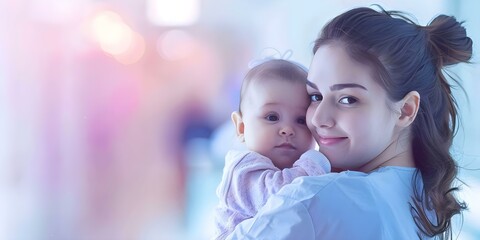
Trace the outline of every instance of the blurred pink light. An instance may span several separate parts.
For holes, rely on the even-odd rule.
[[[195,49],[195,45],[197,44],[196,40],[187,32],[182,30],[171,30],[166,32],[160,36],[157,42],[157,50],[161,57],[167,60],[172,61],[179,60],[183,59],[192,54]]]
[[[136,32],[127,24],[125,22],[119,14],[111,10],[102,9],[95,13],[90,20],[87,31],[90,38],[99,45],[102,51],[111,55],[119,62],[123,64],[132,64],[138,62],[143,56],[145,52],[145,40],[140,34]]]
[[[172,26],[179,26],[190,25],[196,22],[199,16],[200,12],[200,5],[199,0],[177,0],[173,1],[157,0],[146,0],[147,16],[149,20],[153,23],[157,25]]]
[[[131,43],[128,48],[123,52],[114,56],[117,61],[124,64],[132,64],[138,62],[143,56],[145,52],[145,41],[143,37],[139,34],[135,32],[132,31],[132,35]]]
[[[114,55],[121,54],[126,51],[131,43],[132,35],[132,31],[129,26],[125,24],[121,18],[117,13],[110,11],[101,11],[95,15],[92,21],[91,25],[92,37],[99,43],[102,50],[110,54]]]

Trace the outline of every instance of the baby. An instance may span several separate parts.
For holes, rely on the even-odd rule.
[[[239,110],[232,113],[232,120],[235,126],[237,136],[245,145],[248,151],[231,151],[227,153],[222,180],[217,189],[217,195],[220,199],[215,213],[216,239],[223,239],[231,233],[237,224],[246,219],[253,217],[266,202],[269,196],[277,192],[285,185],[290,183],[296,178],[300,176],[320,175],[330,171],[330,164],[324,155],[313,149],[314,143],[312,136],[306,124],[306,112],[310,102],[306,89],[306,82],[307,72],[297,64],[286,60],[273,59],[252,68],[245,77],[242,86]]]

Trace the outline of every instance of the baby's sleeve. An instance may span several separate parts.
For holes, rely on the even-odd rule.
[[[303,154],[301,155],[300,159],[296,161],[293,165],[294,168],[299,168],[303,170],[309,176],[321,175],[322,174],[329,173],[331,170],[331,166],[329,161],[326,157],[325,155],[318,151],[312,149],[307,151]]]
[[[330,171],[330,164],[325,156],[320,152],[313,150],[309,150],[300,157],[291,168],[286,168],[282,170],[276,168],[268,158],[264,157],[260,157],[256,154],[250,154],[244,158],[242,162],[233,169],[235,173],[230,190],[230,200],[235,200],[229,204],[235,205],[239,208],[244,210],[246,214],[251,216],[255,215],[259,208],[263,206],[269,197],[277,192],[284,186],[291,183],[295,178],[303,176],[312,176],[324,174]]]

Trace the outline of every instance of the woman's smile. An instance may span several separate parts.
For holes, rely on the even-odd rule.
[[[344,142],[342,141],[349,139],[346,137],[323,137],[319,136],[318,140],[318,144],[320,145],[329,146],[335,145],[339,143]]]

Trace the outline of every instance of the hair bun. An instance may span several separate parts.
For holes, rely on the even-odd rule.
[[[462,25],[463,22],[458,22],[455,17],[443,15],[440,15],[433,19],[429,25],[425,27],[429,37],[429,43],[433,54],[437,55],[435,57],[441,66],[446,66],[456,64],[462,62],[469,62],[472,56],[472,40],[466,34],[466,30]]]

